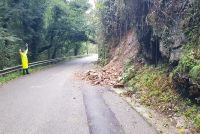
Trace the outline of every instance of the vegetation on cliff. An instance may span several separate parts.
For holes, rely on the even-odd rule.
[[[99,44],[100,49],[99,51],[99,55],[101,59],[112,59],[116,53],[112,50],[116,50],[116,49],[122,41],[123,37],[127,35],[129,31],[134,31],[137,37],[139,48],[137,58],[142,59],[144,64],[150,64],[158,66],[166,65],[167,63],[168,69],[167,73],[173,72],[174,74],[178,73],[180,77],[186,76],[190,79],[191,78],[190,82],[194,83],[199,81],[199,70],[200,59],[199,55],[200,53],[199,40],[200,30],[199,32],[200,22],[199,24],[200,2],[197,0],[192,1],[186,0],[168,0],[170,1],[156,0],[151,1],[147,0],[131,0],[126,1],[122,0],[111,0],[107,1],[99,1],[97,4],[97,16],[100,22],[98,23],[100,28],[96,30],[100,37]],[[198,88],[194,90],[200,90],[198,85]],[[198,97],[196,93],[195,97]]]
[[[137,54],[130,58],[131,64],[125,67],[122,77],[122,81],[131,89],[131,95],[134,94],[139,98],[140,102],[153,108],[159,109],[161,113],[168,115],[183,115],[192,122],[193,126],[192,127],[199,131],[200,127],[199,106],[196,104],[199,103],[200,93],[200,31],[200,1],[196,0],[190,1],[192,0],[107,0],[103,1],[98,1],[96,5],[97,9],[96,13],[98,28],[96,28],[96,33],[98,33],[99,52],[100,60],[107,61],[109,64],[109,60],[114,67],[120,61],[116,59],[122,59],[123,64],[126,62],[125,57],[118,58],[125,49],[120,49],[122,44],[127,47],[128,41],[123,41],[128,35],[131,30],[137,38],[138,43],[136,43],[139,49]],[[130,42],[128,46],[134,46]],[[133,53],[136,50],[132,50]]]

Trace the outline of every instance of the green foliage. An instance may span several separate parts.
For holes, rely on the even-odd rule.
[[[178,65],[174,71],[175,73],[177,72],[185,74],[189,74],[189,73],[194,76],[194,71],[198,71],[197,70],[198,67],[197,67],[200,63],[200,59],[195,55],[197,55],[196,50],[200,49],[196,47],[195,48],[193,44],[189,43],[185,46],[183,53],[181,57]]]
[[[200,130],[200,115],[198,115],[194,117],[195,127],[197,130]],[[194,114],[196,114],[195,112]]]
[[[188,120],[189,121],[193,123],[194,127],[196,130],[200,130],[200,117],[199,113],[200,111],[200,107],[192,103],[189,99],[185,99],[183,98],[175,92],[170,76],[168,78],[164,72],[165,68],[155,68],[150,66],[146,66],[140,68],[134,72],[134,76],[126,82],[130,87],[128,88],[131,89],[135,89],[133,90],[140,102],[145,105],[158,110],[158,112],[161,112],[167,115],[171,115],[175,114],[181,116],[185,116]],[[126,73],[128,68],[131,68],[131,66],[127,65],[124,71],[126,75]]]
[[[99,58],[99,64],[100,66],[104,66],[108,64],[109,63],[108,59],[104,58]]]
[[[190,71],[196,64],[194,60],[191,55],[186,55],[182,57],[179,63],[179,66],[178,66],[176,71],[178,71],[182,73],[185,73]]]
[[[189,75],[192,79],[196,80],[199,76],[200,78],[200,65],[196,65],[198,66],[194,66],[189,73]]]
[[[199,19],[200,11],[199,7],[200,5],[200,1],[196,0],[194,0],[194,1],[191,8],[190,8],[188,16],[185,20],[185,23],[183,28],[186,36],[188,40],[187,44],[185,44],[183,52],[181,58],[177,67],[174,71],[176,74],[176,72],[188,75],[194,80],[196,80],[200,75],[200,42],[199,37],[200,33],[199,29],[200,25]]]
[[[18,72],[17,72],[10,74],[3,77],[1,75],[0,80],[0,84],[2,84],[14,79],[15,79],[21,76],[22,75]]]
[[[131,75],[131,79],[129,79],[126,83],[134,89],[136,89],[136,94],[139,93],[140,102],[148,106],[155,107],[160,107],[160,110],[162,107],[163,112],[164,112],[168,113],[167,108],[170,104],[178,99],[178,96],[174,95],[174,91],[172,89],[172,85],[168,77],[165,76],[164,71],[166,69],[156,68],[156,69],[153,67],[147,66],[134,71],[133,75]],[[175,108],[174,107],[173,112],[177,111],[177,108]]]
[[[190,109],[187,109],[184,114],[187,118],[192,118],[197,115],[194,115],[194,113],[197,113],[199,109],[198,107],[194,105],[195,106],[190,107]]]
[[[98,52],[97,45],[86,42],[82,44],[80,50],[80,54],[97,54]]]
[[[186,35],[191,42],[196,46],[197,45],[199,45],[200,41],[199,37],[200,33],[199,26],[200,28],[200,20],[199,22],[200,16],[200,1],[198,0],[194,0],[192,4],[192,8],[190,8],[190,11],[187,18],[185,20],[184,30]]]
[[[108,53],[108,48],[107,47],[103,45],[99,45],[98,48],[98,52],[99,60],[101,65],[105,65],[108,64],[109,60]]]
[[[193,105],[184,112],[182,113],[184,114],[186,118],[193,120],[195,127],[197,130],[200,130],[200,115],[198,114],[200,110],[200,107],[195,105]]]
[[[127,83],[128,81],[134,77],[135,77],[135,71],[134,66],[130,63],[132,62],[129,62],[125,65],[122,77],[122,81],[123,83]]]
[[[82,43],[88,40],[89,32],[89,27],[87,24],[86,12],[89,7],[87,0],[72,0],[68,1],[62,0],[19,0],[4,0],[0,2],[0,65],[0,69],[18,64],[20,60],[19,61],[18,49],[24,47],[25,42],[29,44],[29,58],[30,62],[49,58],[53,58],[61,56],[70,54],[77,55],[81,47]]]
[[[109,0],[103,1],[97,0],[96,9],[93,16],[94,28],[96,32],[96,39],[99,45],[99,58],[102,60],[111,58],[110,57],[110,48],[114,48],[117,44],[122,38],[132,27],[132,22],[134,14],[133,12],[135,11],[133,7],[134,3],[137,6],[136,1],[132,1],[128,0],[129,1],[119,0]]]
[[[47,41],[48,39],[50,45],[47,48],[49,49],[49,53],[52,53],[51,58],[55,58],[57,54],[62,55],[67,53],[71,53],[71,51],[74,51],[74,55],[78,54],[81,47],[82,43],[83,42],[88,40],[87,33],[86,35],[88,29],[86,24],[87,20],[85,20],[85,13],[88,9],[89,7],[87,3],[87,0],[81,0],[77,1],[73,0],[69,2],[60,1],[54,0],[51,4],[46,15],[46,26],[48,30],[47,35]],[[58,54],[59,50],[61,50],[60,53],[59,52]]]

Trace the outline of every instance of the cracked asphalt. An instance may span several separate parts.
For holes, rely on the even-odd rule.
[[[93,62],[97,60],[97,55],[87,57],[81,58],[55,65],[49,68],[20,78],[9,82],[0,87],[0,134],[157,134],[157,131],[148,123],[133,109],[121,98],[111,90],[107,88],[90,85],[86,82],[74,79],[74,73],[78,71],[86,71]]]

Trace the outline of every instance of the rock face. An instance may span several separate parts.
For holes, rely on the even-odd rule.
[[[144,58],[145,58],[153,63],[157,63],[160,61],[166,61],[166,60],[170,62],[178,61],[179,60],[182,48],[183,45],[186,40],[183,31],[184,21],[190,9],[189,9],[191,2],[188,0],[156,0],[148,1],[144,0],[139,3],[140,10],[136,12],[137,28],[138,38],[140,43]]]
[[[105,9],[107,14],[103,14],[103,19],[102,19],[104,27],[106,28],[104,34],[109,47],[109,57],[112,58],[113,56],[111,48],[112,49],[118,46],[123,36],[124,36],[132,29],[136,29],[137,38],[139,42],[140,46],[140,55],[145,58],[147,62],[155,64],[159,63],[160,61],[165,62],[171,62],[178,61],[180,57],[182,51],[182,47],[186,39],[183,32],[184,26],[187,21],[187,17],[191,7],[192,2],[198,0],[136,0],[110,0],[105,2],[106,7]]]
[[[200,4],[199,0],[105,0],[105,7],[102,12],[102,23],[104,27],[103,31],[103,35],[106,40],[100,44],[106,44],[104,48],[108,48],[108,55],[107,50],[103,51],[106,58],[109,57],[110,62],[116,63],[116,61],[124,61],[129,58],[134,61],[140,60],[142,64],[148,63],[152,64],[167,63],[169,66],[169,71],[173,70],[178,63],[182,53],[183,46],[189,41],[186,40],[190,38],[191,31],[199,31],[197,24],[199,23],[198,14],[199,4]],[[196,92],[200,92],[200,88],[198,84],[193,83],[189,80],[185,78],[181,76],[174,79],[174,83],[178,84],[177,88],[183,87],[181,92],[187,92],[187,94],[192,94],[188,97],[194,98],[198,98],[200,95]],[[189,22],[194,20],[195,25]],[[129,34],[129,31],[133,31],[133,34]],[[134,48],[138,47],[136,52]],[[197,36],[200,34],[194,34]],[[135,38],[131,38],[132,35]],[[130,53],[134,51],[134,54]],[[197,37],[198,41],[200,39]],[[132,39],[132,41],[127,39]]]

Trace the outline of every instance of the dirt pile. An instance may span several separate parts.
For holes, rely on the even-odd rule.
[[[121,82],[120,84],[120,79],[121,71],[118,71],[114,68],[113,68],[109,70],[102,69],[98,70],[93,71],[95,70],[90,70],[85,73],[85,76],[87,77],[82,77],[86,80],[91,81],[92,84],[97,85],[103,85],[101,86],[106,85],[113,86],[115,88],[123,88],[124,86]]]
[[[90,70],[86,72],[82,78],[83,79],[89,81],[91,81],[92,84],[97,85],[105,85],[112,86],[115,88],[123,88],[124,86],[121,82],[121,77],[123,70],[124,65],[131,60],[134,60],[137,56],[139,48],[139,47],[136,35],[135,35],[133,30],[132,30],[125,36],[122,39],[119,43],[118,47],[113,47],[111,52],[111,56],[112,58],[108,64],[102,68],[98,67],[98,68],[94,70]]]

